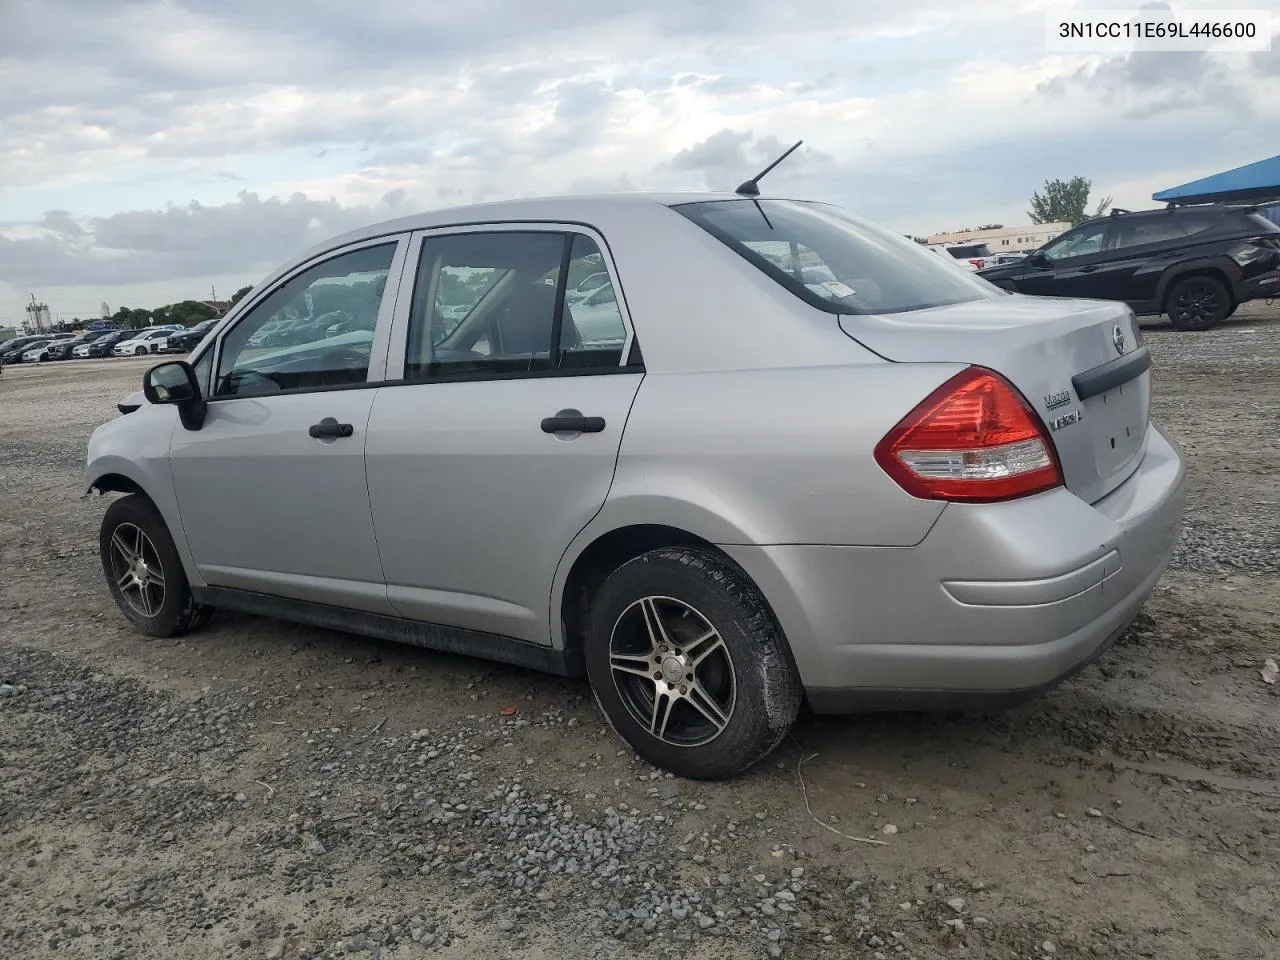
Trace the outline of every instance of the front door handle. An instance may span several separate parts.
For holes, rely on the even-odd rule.
[[[347,438],[352,436],[354,432],[353,426],[348,423],[341,423],[331,417],[326,417],[316,424],[310,426],[308,432],[310,437],[318,439],[341,438]]]
[[[545,418],[541,421],[542,432],[549,433],[568,432],[591,433],[601,432],[605,429],[606,423],[602,417],[571,416],[559,415]]]

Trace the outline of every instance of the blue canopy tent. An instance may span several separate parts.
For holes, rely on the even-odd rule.
[[[1152,200],[1177,204],[1220,203],[1239,203],[1264,204],[1268,201],[1280,201],[1280,155],[1272,157],[1152,194]],[[1280,215],[1280,203],[1271,203],[1261,211],[1274,220]]]

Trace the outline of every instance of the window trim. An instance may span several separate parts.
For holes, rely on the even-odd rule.
[[[513,220],[509,221],[448,225],[414,231],[407,246],[389,337],[389,345],[383,385],[387,386],[545,378],[644,372],[643,363],[631,365],[636,334],[612,252],[604,235],[589,224],[573,222]],[[582,235],[594,242],[602,257],[602,272],[606,272],[613,287],[626,333],[618,364],[614,366],[571,368],[554,367],[547,370],[505,372],[499,373],[477,371],[413,380],[406,378],[407,356],[412,307],[415,295],[423,245],[427,240],[476,233],[534,233],[560,233],[565,240],[563,257],[570,256],[574,235]],[[553,344],[562,323],[568,275],[562,258],[557,288],[557,314],[553,329]]]
[[[397,305],[407,249],[409,233],[400,233],[368,239],[326,251],[302,262],[278,277],[269,287],[265,286],[239,314],[234,321],[220,330],[208,348],[189,361],[193,366],[204,358],[206,353],[214,353],[207,382],[199,385],[206,402],[222,402],[240,400],[263,400],[275,396],[325,392],[335,389],[358,389],[376,386],[385,379],[391,322]],[[289,389],[268,394],[249,396],[215,396],[212,391],[220,366],[225,339],[254,313],[266,299],[304,272],[358,250],[390,245],[395,244],[370,348],[369,368],[364,382]]]

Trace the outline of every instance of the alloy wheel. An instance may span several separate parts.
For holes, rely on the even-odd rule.
[[[145,618],[155,617],[163,606],[165,598],[165,580],[164,571],[154,544],[141,528],[131,523],[121,523],[112,533],[110,544],[111,569],[116,585],[125,601],[136,613]]]
[[[1196,327],[1211,322],[1216,318],[1220,305],[1218,291],[1207,284],[1196,284],[1188,287],[1180,293],[1174,305],[1180,320]]]
[[[695,747],[711,742],[725,730],[733,714],[736,700],[736,678],[725,640],[705,616],[690,605],[674,598],[649,596],[631,603],[616,621],[610,638],[609,665],[615,688],[628,711],[652,736],[672,746]]]

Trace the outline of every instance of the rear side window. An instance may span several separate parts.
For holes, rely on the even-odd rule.
[[[1183,216],[1171,214],[1163,217],[1138,220],[1120,220],[1117,226],[1116,236],[1113,246],[1117,249],[1176,241],[1208,229],[1215,221],[1193,215]]]
[[[954,269],[911,239],[828,205],[797,201],[744,199],[700,202],[676,205],[671,208],[697,224],[803,300],[832,314],[896,313],[1003,296],[1000,290],[969,272]]]
[[[984,242],[979,244],[955,245],[946,247],[951,256],[958,259],[979,258],[984,258],[992,256],[988,247]]]
[[[411,312],[405,378],[414,381],[461,377],[488,379],[577,368],[619,368],[627,335],[617,297],[597,243],[586,235],[544,231],[496,231],[430,237],[423,241]]]

